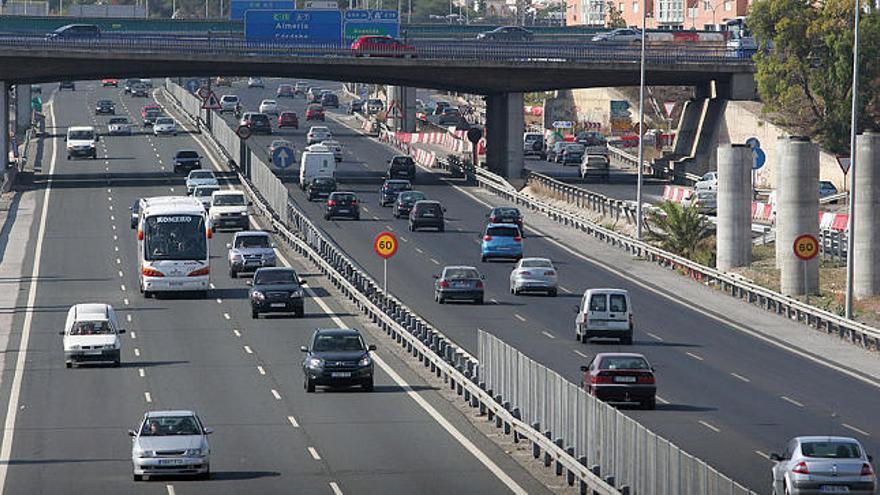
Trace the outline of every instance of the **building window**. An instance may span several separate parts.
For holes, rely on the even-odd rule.
[[[620,2],[618,6],[618,10],[622,13],[625,12],[625,6],[623,2]]]
[[[704,11],[711,11],[712,9],[712,5],[710,0],[705,0],[703,3],[704,7]]]
[[[634,13],[638,13],[639,11],[639,3],[636,1],[632,3],[632,12]]]
[[[725,1],[724,4],[724,10],[727,11],[731,11],[732,9],[732,2],[728,1]]]

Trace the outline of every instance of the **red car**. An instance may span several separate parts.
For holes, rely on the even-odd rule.
[[[356,57],[383,57],[412,58],[416,57],[416,51],[414,47],[387,35],[383,36],[369,35],[371,36],[361,36],[352,43],[351,49]]]
[[[285,111],[280,114],[277,121],[277,126],[280,128],[287,127],[291,127],[298,130],[298,117],[295,112]]]
[[[320,105],[309,105],[306,112],[306,121],[317,120],[324,121],[325,119],[324,108]]]
[[[277,87],[276,96],[278,98],[287,97],[291,98],[295,97],[295,93],[293,85],[288,84],[282,84]]]
[[[146,117],[147,113],[151,112],[152,111],[161,111],[161,107],[157,104],[150,104],[146,105],[142,108],[141,113],[142,118]]]
[[[582,384],[583,389],[600,400],[617,403],[636,403],[644,409],[654,409],[656,402],[656,382],[653,368],[643,355],[634,353],[598,353],[588,366],[580,366],[583,373]]]
[[[118,87],[118,79],[107,78],[106,79],[102,79],[102,86],[105,87],[110,86],[114,87]]]

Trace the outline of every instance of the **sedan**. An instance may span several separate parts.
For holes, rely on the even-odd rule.
[[[607,32],[598,34],[592,37],[591,41],[596,42],[628,42],[641,41],[641,34],[639,30],[630,28],[620,28]]]
[[[219,183],[213,171],[202,169],[197,169],[189,172],[189,173],[186,179],[186,189],[188,195],[192,193],[196,186],[203,185],[212,185],[219,186]]]
[[[584,390],[600,400],[617,403],[636,403],[644,409],[654,409],[656,404],[656,382],[653,368],[643,355],[635,353],[599,353],[592,360],[589,365],[580,367],[583,374],[581,385]]]
[[[345,328],[317,329],[310,340],[310,345],[301,347],[306,356],[302,364],[305,390],[309,393],[314,393],[317,386],[347,386],[360,385],[364,391],[372,391],[374,387],[374,367],[370,352],[376,349],[375,345],[366,346],[359,331]]]
[[[491,210],[487,217],[491,223],[509,223],[516,224],[522,233],[523,229],[523,216],[519,209],[515,207],[496,207]]]
[[[330,177],[317,177],[307,184],[306,193],[309,201],[312,201],[317,198],[325,197],[329,197],[330,194],[336,191],[337,184],[334,178]]]
[[[772,479],[772,494],[777,495],[829,494],[840,493],[866,495],[874,495],[876,487],[876,476],[871,465],[872,457],[866,453],[862,445],[854,438],[834,436],[804,436],[791,439],[782,454],[772,453],[769,458],[775,462],[771,469]]]
[[[379,191],[379,204],[384,207],[395,202],[399,193],[403,191],[413,190],[410,180],[396,179],[387,179],[383,184]]]
[[[276,96],[278,98],[286,97],[293,98],[295,95],[295,91],[293,86],[289,84],[282,84],[277,87]]]
[[[325,126],[312,126],[307,133],[307,144],[309,145],[321,142],[327,140],[332,139],[332,134],[329,128]]]
[[[256,269],[253,279],[246,282],[251,287],[249,294],[253,319],[257,319],[261,313],[292,313],[298,317],[304,317],[304,292],[302,286],[302,282],[293,268],[281,267],[265,267]]]
[[[344,217],[359,221],[359,202],[357,196],[351,192],[331,192],[326,203],[324,216],[325,220],[330,220],[339,217]]]
[[[142,423],[137,430],[129,430],[128,434],[132,439],[133,481],[140,481],[149,476],[156,475],[194,475],[203,479],[210,479],[210,448],[206,436],[213,433],[213,429],[204,427],[196,412],[184,410],[172,410],[170,411],[152,411],[145,414]]]
[[[95,111],[95,115],[106,114],[112,115],[115,114],[115,104],[113,101],[105,99],[96,101]]]
[[[557,273],[551,260],[544,258],[524,258],[519,261],[510,274],[509,280],[510,292],[515,295],[528,291],[537,291],[544,292],[551,296],[557,296]]]
[[[412,58],[416,56],[416,50],[413,46],[386,35],[370,35],[368,36],[361,36],[352,43],[351,50],[356,57],[397,57]]]
[[[396,218],[407,218],[414,205],[417,201],[426,200],[427,198],[423,192],[419,191],[404,191],[398,194],[397,198],[392,207],[392,215]]]
[[[102,79],[102,87],[110,87],[110,86],[114,87],[118,87],[118,81],[117,79],[109,78],[104,78],[106,79]]]
[[[247,87],[250,88],[264,88],[265,86],[262,78],[256,77],[250,77],[248,78]]]
[[[188,172],[201,167],[201,157],[196,150],[184,149],[182,150],[177,150],[173,157],[173,170],[175,174],[185,169]]]
[[[306,121],[316,120],[325,121],[325,114],[324,109],[321,105],[313,104],[314,105],[309,105],[306,111]]]
[[[173,118],[167,117],[160,117],[155,120],[153,127],[153,131],[154,135],[158,136],[163,135],[170,135],[177,136],[177,127],[175,122]]]
[[[503,41],[526,42],[534,40],[534,34],[528,30],[518,26],[502,26],[492,30],[483,32],[477,35],[477,40],[488,41]]]
[[[108,122],[108,135],[131,135],[132,133],[131,123],[129,122],[128,118],[124,117],[112,117]]]
[[[439,276],[435,275],[434,290],[434,299],[439,305],[449,300],[469,300],[477,304],[483,304],[484,300],[484,281],[485,277],[474,267],[468,266],[446,266]]]
[[[278,106],[276,100],[265,99],[261,101],[258,109],[259,113],[267,114],[278,115]]]
[[[835,185],[830,181],[823,181],[825,180],[819,182],[819,197],[822,198],[833,195],[838,194],[838,191]]]
[[[285,111],[280,113],[277,122],[277,126],[280,128],[291,127],[298,130],[298,117],[296,113],[291,111]]]

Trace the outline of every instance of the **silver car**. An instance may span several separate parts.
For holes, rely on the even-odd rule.
[[[471,266],[445,266],[441,275],[435,275],[434,298],[437,303],[442,304],[450,300],[469,300],[480,305],[484,303],[484,275],[480,274],[476,268]]]
[[[528,291],[537,291],[544,292],[551,296],[557,296],[557,272],[551,260],[544,258],[521,258],[512,271],[509,278],[509,284],[510,292],[515,295]]]
[[[195,188],[202,185],[214,185],[219,187],[219,183],[212,170],[196,169],[191,171],[186,178],[186,189],[188,195],[192,194]]]
[[[214,430],[204,427],[199,417],[192,411],[180,410],[147,412],[138,430],[129,430],[128,434],[132,437],[133,481],[140,481],[147,477],[157,475],[194,475],[204,479],[210,478],[210,450],[207,437]]]
[[[207,210],[211,207],[212,196],[213,192],[221,190],[220,189],[219,185],[201,185],[195,187],[193,191],[192,196],[200,201],[205,209]]]
[[[847,437],[821,436],[805,436],[795,438],[790,441],[782,454],[771,453],[770,457],[775,463],[771,469],[773,482],[772,493],[778,495],[834,494],[839,493],[866,495],[875,494],[876,478],[871,464],[872,459],[857,440]]]
[[[236,233],[232,243],[227,244],[228,253],[227,258],[229,266],[229,273],[231,278],[237,278],[238,273],[254,271],[262,267],[276,267],[276,257],[271,240],[268,233],[259,231],[242,231]]]

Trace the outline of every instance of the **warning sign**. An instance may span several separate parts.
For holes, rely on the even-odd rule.
[[[221,106],[219,100],[216,95],[213,91],[209,91],[207,97],[205,98],[201,107],[202,109],[211,110],[217,110],[221,109]]]

